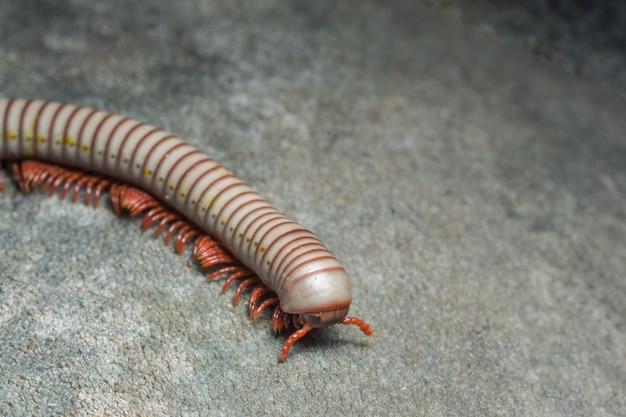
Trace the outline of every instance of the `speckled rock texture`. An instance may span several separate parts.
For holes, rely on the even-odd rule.
[[[287,363],[277,363],[283,337],[273,336],[267,316],[250,322],[244,305],[232,306],[232,292],[220,295],[220,283],[206,283],[187,252],[181,257],[148,232],[141,234],[137,220],[117,218],[105,203],[96,209],[39,194],[22,195],[10,180],[0,202],[0,415],[206,415],[615,416],[626,415],[626,124],[623,28],[586,22],[603,14],[582,13],[549,20],[558,10],[537,0],[530,9],[487,2],[276,1],[226,2],[192,0],[170,1],[3,0],[0,4],[0,96],[41,98],[97,107],[143,120],[178,134],[222,162],[290,216],[314,230],[343,261],[353,280],[353,314],[370,321],[375,333],[367,339],[356,328],[334,327],[313,333],[294,347]],[[609,16],[625,16],[617,6]]]

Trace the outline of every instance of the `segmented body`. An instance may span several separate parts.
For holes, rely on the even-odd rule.
[[[16,161],[34,159],[97,173],[135,185],[168,204],[215,238],[244,264],[257,273],[263,283],[277,294],[283,311],[292,314],[314,314],[330,312],[331,318],[302,317],[316,328],[342,321],[351,301],[350,283],[342,266],[327,248],[307,229],[284,216],[248,186],[210,157],[175,136],[155,127],[126,117],[75,105],[35,100],[13,99],[0,99],[0,160]]]

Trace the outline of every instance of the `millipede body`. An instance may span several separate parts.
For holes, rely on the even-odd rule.
[[[153,126],[125,117],[85,107],[46,101],[18,99],[0,99],[0,160],[10,163],[22,190],[41,183],[53,191],[65,183],[63,194],[73,187],[75,200],[79,187],[85,187],[88,200],[93,196],[97,199],[102,190],[109,189],[114,209],[145,214],[143,228],[155,224],[168,229],[167,239],[176,234],[179,253],[187,241],[194,240],[194,256],[201,266],[214,269],[209,278],[229,273],[225,288],[235,279],[241,279],[236,294],[236,300],[245,286],[253,285],[249,308],[253,318],[267,307],[274,306],[272,317],[275,331],[291,326],[296,328],[283,345],[280,358],[285,361],[291,345],[311,329],[339,323],[356,325],[366,334],[371,334],[371,329],[362,319],[346,317],[351,301],[350,282],[344,269],[335,257],[315,235],[304,227],[287,218],[247,185],[210,157],[175,136]]]

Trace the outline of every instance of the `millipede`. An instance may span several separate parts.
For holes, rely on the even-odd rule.
[[[351,301],[350,281],[344,268],[330,251],[311,231],[289,219],[253,190],[212,158],[177,137],[158,128],[127,117],[86,107],[41,100],[0,98],[0,160],[9,167],[20,190],[26,192],[36,187],[64,198],[70,194],[74,203],[83,192],[86,204],[97,206],[103,192],[108,192],[113,210],[118,214],[142,215],[141,230],[155,227],[155,236],[163,235],[166,245],[173,241],[176,252],[181,254],[187,244],[192,244],[192,258],[207,274],[207,281],[226,276],[222,289],[224,293],[235,280],[234,303],[238,302],[244,290],[249,289],[248,312],[252,319],[270,310],[273,332],[289,332],[279,353],[279,361],[285,361],[293,344],[312,330],[336,324],[355,325],[366,335],[371,335],[372,329],[363,319],[347,316]],[[0,190],[4,190],[4,182],[0,176]]]

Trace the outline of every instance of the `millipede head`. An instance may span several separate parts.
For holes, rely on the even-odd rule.
[[[339,323],[345,318],[348,312],[349,307],[345,307],[341,308],[335,309],[334,310],[312,313],[304,313],[299,315],[302,321],[309,323],[315,328],[324,327]]]

